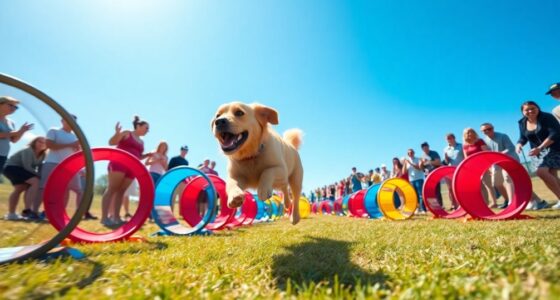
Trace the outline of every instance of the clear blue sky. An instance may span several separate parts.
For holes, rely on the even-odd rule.
[[[264,103],[277,109],[280,115],[279,133],[295,126],[306,133],[301,154],[305,170],[304,187],[306,191],[349,175],[352,165],[363,171],[389,162],[393,156],[404,156],[409,146],[420,152],[420,142],[427,141],[440,153],[445,144],[444,133],[453,132],[459,137],[466,126],[478,129],[481,122],[494,122],[497,131],[508,133],[516,141],[520,104],[527,99],[535,100],[548,112],[558,103],[543,94],[550,84],[560,81],[560,1],[287,1],[4,1],[0,2],[0,72],[16,76],[38,87],[79,116],[79,121],[93,146],[105,146],[118,120],[130,129],[133,113],[151,122],[151,130],[145,139],[147,151],[154,148],[160,139],[168,140],[173,156],[181,144],[188,144],[191,150],[187,159],[195,166],[205,157],[217,160],[219,174],[225,174],[225,160],[211,134],[210,120],[219,104],[235,100]],[[20,125],[25,114],[19,110],[14,118]]]

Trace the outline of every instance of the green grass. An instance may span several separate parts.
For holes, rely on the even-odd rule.
[[[126,298],[140,299],[195,298],[267,298],[388,298],[392,299],[471,298],[560,299],[560,212],[550,211],[529,213],[537,218],[532,220],[497,222],[465,222],[454,220],[427,220],[425,216],[398,222],[329,216],[313,216],[294,227],[284,220],[222,232],[209,236],[183,237],[147,237],[158,228],[149,222],[138,234],[149,238],[147,243],[118,243],[74,246],[87,255],[85,260],[62,258],[45,261],[32,261],[0,267],[0,299],[45,298],[103,299]],[[4,234],[10,222],[0,224]]]

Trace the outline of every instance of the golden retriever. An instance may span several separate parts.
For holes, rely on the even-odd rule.
[[[248,188],[256,188],[259,199],[264,200],[271,198],[273,189],[282,191],[284,198],[284,205],[289,208],[291,201],[293,204],[291,218],[292,224],[297,224],[300,218],[299,213],[299,200],[302,188],[303,174],[303,169],[298,150],[302,141],[302,132],[298,129],[292,129],[285,132],[283,138],[270,128],[268,124],[278,125],[278,113],[272,108],[259,104],[246,104],[239,102],[233,102],[219,107],[215,116],[211,121],[212,131],[222,150],[229,160],[228,167],[228,173],[229,177],[226,181],[226,189],[228,196],[228,206],[232,208],[241,206],[245,198],[244,190]],[[288,189],[289,184],[291,195]]]

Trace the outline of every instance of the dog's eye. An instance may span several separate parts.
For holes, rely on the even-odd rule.
[[[240,117],[244,115],[245,113],[243,111],[239,110],[234,113],[236,117]]]
[[[216,119],[220,117],[220,114],[217,114],[215,117]]]

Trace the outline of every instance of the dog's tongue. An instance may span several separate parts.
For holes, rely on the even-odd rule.
[[[235,140],[235,135],[234,135],[230,133],[224,133],[222,136],[223,141],[222,146],[227,148],[233,146],[234,143],[236,139]]]

